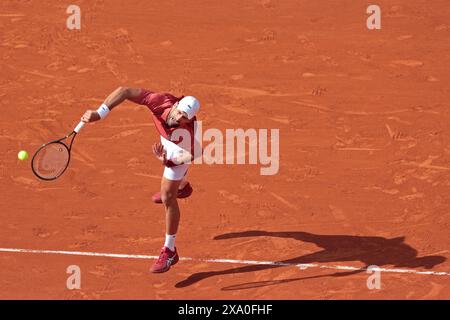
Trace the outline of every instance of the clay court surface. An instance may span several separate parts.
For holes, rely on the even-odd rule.
[[[66,29],[67,5],[60,1],[0,1],[0,196],[0,298],[30,299],[450,299],[450,133],[449,92],[450,8],[447,0],[421,1],[375,1],[382,8],[382,30],[366,29],[367,1],[262,1],[143,1],[78,1],[82,16],[81,31]],[[280,170],[276,176],[260,176],[260,165],[194,165],[188,173],[195,191],[190,198],[180,201],[182,219],[176,245],[183,259],[166,274],[150,274],[151,257],[134,257],[130,255],[157,256],[164,240],[164,208],[151,202],[150,197],[159,187],[162,167],[151,153],[151,144],[159,139],[147,108],[128,102],[115,109],[105,120],[85,127],[75,141],[70,168],[55,182],[40,182],[30,170],[30,161],[17,161],[17,152],[23,149],[32,154],[41,144],[69,133],[87,108],[96,109],[117,86],[142,87],[158,91],[197,96],[203,104],[199,117],[205,128],[280,128]],[[373,264],[383,269],[380,290],[368,290],[366,267]],[[120,257],[75,255],[56,253],[9,252],[3,249],[28,249],[129,255]],[[78,265],[81,269],[81,290],[66,289],[67,266]],[[256,264],[266,261],[283,264]]]

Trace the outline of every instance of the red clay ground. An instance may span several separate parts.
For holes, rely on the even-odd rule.
[[[450,12],[448,1],[376,1],[382,7],[382,31],[369,31],[365,25],[367,1],[344,0],[332,5],[327,1],[171,1],[149,5],[149,1],[77,1],[82,11],[82,31],[68,31],[65,26],[67,4],[53,1],[0,1],[0,102],[1,106],[0,133],[0,247],[156,255],[164,238],[163,208],[150,202],[150,195],[158,189],[162,168],[152,156],[150,145],[158,139],[147,109],[128,103],[118,108],[104,121],[86,127],[77,138],[70,169],[55,182],[40,182],[31,173],[29,160],[21,163],[16,156],[21,148],[33,153],[39,145],[70,131],[87,108],[97,108],[107,94],[122,84],[198,96],[204,105],[199,116],[209,128],[280,128],[280,172],[274,176],[261,176],[257,165],[214,166],[196,165],[189,172],[195,190],[192,197],[181,202],[182,221],[177,243],[181,256],[196,258],[220,258],[361,267],[368,265],[417,271],[450,272],[449,234],[450,174],[449,90]],[[359,299],[450,299],[450,275],[382,272],[382,290],[368,290],[365,283],[369,274],[319,268],[273,267],[182,261],[166,274],[148,274],[149,260],[1,252],[0,298],[77,299],[81,298],[198,299]],[[66,267],[72,264],[81,266],[83,288],[70,292],[66,287]],[[244,233],[253,229],[269,233]]]

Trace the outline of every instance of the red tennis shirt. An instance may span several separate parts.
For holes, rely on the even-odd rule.
[[[191,138],[194,139],[194,122],[196,121],[196,117],[194,117],[193,121],[187,124],[177,127],[169,127],[166,122],[168,116],[171,109],[175,103],[183,98],[183,96],[177,97],[169,93],[159,93],[150,91],[146,89],[141,89],[140,95],[136,98],[131,98],[130,100],[138,104],[147,106],[152,113],[152,117],[156,128],[160,135],[176,144],[180,142],[171,140],[171,135],[176,129],[180,128],[188,130],[191,135]]]

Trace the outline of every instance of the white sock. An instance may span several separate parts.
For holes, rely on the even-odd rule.
[[[176,235],[170,235],[166,234],[165,241],[165,242],[164,246],[168,248],[172,251],[175,251],[175,241]]]

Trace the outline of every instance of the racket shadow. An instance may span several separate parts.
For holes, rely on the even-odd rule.
[[[245,283],[233,285],[221,288],[222,291],[242,290],[269,286],[278,285],[291,282],[308,280],[329,277],[343,277],[362,272],[363,270],[357,270],[349,272],[338,272],[331,274],[320,275],[303,277],[284,279],[278,280],[272,280],[252,282]]]

